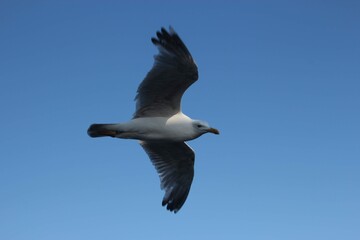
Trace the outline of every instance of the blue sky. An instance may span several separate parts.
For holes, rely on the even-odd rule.
[[[341,239],[354,240],[360,238],[360,12],[359,1],[241,1],[237,3],[203,2],[161,3],[105,1],[10,1],[0,1],[0,105],[1,109],[0,168],[0,239],[12,240],[115,239],[229,239],[266,240]],[[153,55],[157,52],[150,39],[161,26],[173,26],[187,45],[198,65],[200,80],[189,89],[183,98],[183,111],[191,117],[206,120],[221,131],[221,136],[205,135],[189,144],[196,150],[195,177],[187,202],[177,215],[161,207],[162,194],[158,177],[146,154],[136,142],[113,139],[91,139],[85,133],[90,123],[127,121],[133,114],[136,88],[153,64]]]

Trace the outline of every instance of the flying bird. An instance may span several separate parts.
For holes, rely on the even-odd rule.
[[[128,122],[111,124],[92,124],[87,132],[90,137],[101,137],[108,136],[118,138],[139,140],[140,144],[146,152],[155,167],[160,178],[161,187],[165,192],[162,203],[167,209],[176,213],[182,207],[188,196],[193,179],[195,154],[186,142],[207,133],[219,134],[218,130],[209,126],[207,122],[199,120],[194,120],[182,113],[181,108],[181,99],[184,93],[198,78],[198,69],[189,51],[174,29],[170,26],[169,31],[163,28],[157,32],[157,38],[151,38],[152,43],[158,48],[159,52],[154,58],[154,65],[137,89],[136,102],[136,110],[132,119]]]

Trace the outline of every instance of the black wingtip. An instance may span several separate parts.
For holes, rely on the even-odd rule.
[[[170,35],[164,27],[162,27],[161,30],[161,32],[164,38],[169,39],[170,37]]]
[[[171,212],[177,213],[182,207],[185,202],[186,198],[188,193],[183,196],[180,196],[176,197],[172,191],[169,195],[167,194],[166,193],[162,201],[162,205],[163,207],[166,206],[166,209],[170,211]]]
[[[157,39],[161,39],[163,37],[161,32],[157,31],[156,34],[156,36],[159,38]]]
[[[173,27],[169,26],[169,31],[167,30],[163,27],[158,31],[156,33],[156,37],[158,38],[151,38],[151,40],[154,44],[158,44],[162,42],[163,41],[171,41],[171,38],[175,35],[177,35],[174,30]]]
[[[181,209],[179,208],[175,208],[173,202],[165,201],[165,198],[162,202],[162,204],[163,208],[166,204],[166,209],[170,211],[171,212],[175,213],[175,214]]]
[[[155,45],[156,45],[160,44],[159,40],[153,37],[154,38],[151,38],[152,43]]]
[[[192,59],[191,55],[187,48],[183,42],[175,31],[173,27],[169,26],[169,30],[163,27],[160,30],[156,32],[156,37],[151,38],[152,43],[157,46],[161,46],[162,47],[168,51],[173,53],[179,56],[185,56],[191,59]]]

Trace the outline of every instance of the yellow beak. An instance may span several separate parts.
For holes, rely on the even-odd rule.
[[[216,129],[214,128],[210,128],[209,127],[208,132],[215,134],[217,134],[217,135],[221,133]]]

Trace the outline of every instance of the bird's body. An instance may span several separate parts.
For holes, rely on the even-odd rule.
[[[189,193],[194,173],[194,162],[195,156],[194,152],[185,142],[196,138],[207,132],[219,134],[218,130],[209,126],[206,122],[198,120],[194,120],[182,113],[180,108],[181,98],[186,89],[198,79],[198,74],[197,67],[190,53],[182,41],[171,27],[169,33],[162,27],[161,32],[157,32],[157,38],[152,38],[152,42],[159,48],[159,54],[155,56],[155,62],[153,67],[139,86],[136,97],[136,110],[133,118],[129,122],[110,124],[92,124],[87,131],[90,137],[100,137],[107,136],[126,139],[133,139],[140,140],[140,144],[149,156],[157,171],[160,177],[161,183],[161,188],[165,190],[165,195],[163,199],[162,206],[167,205],[168,210],[176,212],[182,207]]]
[[[134,139],[148,141],[146,140],[155,141],[189,141],[201,135],[200,132],[196,132],[192,126],[193,124],[193,120],[184,114],[180,112],[170,117],[153,117],[135,118],[128,122],[113,124],[94,124],[89,132],[89,136],[96,137],[100,134],[104,136],[108,136],[127,139]]]

